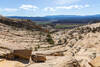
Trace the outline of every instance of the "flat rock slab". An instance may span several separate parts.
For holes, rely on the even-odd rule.
[[[24,67],[24,64],[21,63],[17,61],[12,61],[4,60],[0,62],[0,67]]]
[[[97,57],[89,63],[91,63],[91,65],[93,65],[95,67],[100,67],[100,56]]]
[[[74,58],[63,56],[65,57],[59,57],[48,61],[44,63],[34,63],[28,66],[29,67],[74,67],[74,64],[72,63],[77,63],[75,60],[76,59],[72,59]],[[78,67],[78,63],[77,65],[77,67]]]

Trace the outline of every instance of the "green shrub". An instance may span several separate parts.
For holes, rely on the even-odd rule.
[[[47,42],[50,44],[54,44],[54,42],[50,34],[48,34],[47,37]]]
[[[38,47],[35,47],[35,51],[38,51]]]

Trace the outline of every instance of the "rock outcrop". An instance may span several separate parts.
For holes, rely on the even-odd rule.
[[[100,23],[95,23],[97,24],[93,24],[79,27],[71,30],[67,31],[66,30],[62,32],[59,31],[59,32],[52,34],[52,36],[57,45],[59,45],[59,41],[61,45],[64,45],[60,48],[64,48],[67,50],[63,52],[64,54],[65,55],[74,57],[79,63],[81,67],[91,67],[91,65],[87,62],[89,62],[98,56],[100,56],[99,48],[100,40],[99,42],[100,38],[100,34],[99,36],[100,32]],[[65,42],[62,41],[65,40]]]
[[[100,67],[100,56],[98,56],[90,62],[88,63],[92,66],[90,67]]]
[[[49,60],[48,61],[44,63],[34,64],[29,65],[28,67],[80,67],[79,63],[77,62],[78,61],[70,57],[65,56],[63,57],[59,57],[55,59]]]

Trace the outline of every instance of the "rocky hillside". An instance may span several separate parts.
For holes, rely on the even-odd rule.
[[[100,47],[99,49],[100,43],[100,23],[95,23],[97,24],[93,24],[80,27],[67,31],[66,30],[64,31],[60,31],[52,34],[52,37],[55,43],[55,46],[51,48],[49,50],[41,51],[37,51],[32,53],[38,54],[42,54],[47,56],[47,61],[45,63],[39,64],[33,64],[28,67],[33,67],[31,66],[39,67],[99,67],[100,65],[99,59],[100,55]]]
[[[50,45],[46,40],[48,32],[47,30],[42,28],[42,27],[37,25],[33,22],[29,20],[15,19],[9,19],[2,16],[0,16],[0,49],[3,51],[0,51],[1,53],[0,52],[1,56],[3,53],[9,52],[9,50],[25,49],[39,50],[37,49],[45,44],[44,43],[48,45]],[[5,48],[4,50],[2,49]],[[5,50],[6,48],[6,52]]]
[[[100,47],[99,49],[100,43],[100,23],[97,23],[83,26],[73,29],[69,30],[64,30],[50,34],[47,30],[43,29],[42,28],[31,21],[30,20],[26,20],[10,19],[4,17],[0,17],[0,57],[11,52],[13,51],[11,50],[16,50],[31,49],[32,51],[32,60],[34,60],[34,62],[32,62],[29,64],[25,63],[25,60],[22,64],[21,62],[22,66],[18,66],[17,67],[98,67],[100,66]],[[16,65],[15,62],[15,61],[8,60],[6,61],[2,60],[2,62],[0,59],[0,64],[6,64],[7,62],[8,66],[12,66],[9,65],[11,62],[11,65],[14,63]],[[28,55],[28,53],[25,53],[25,55]],[[17,66],[14,66],[11,67],[14,67],[16,67]],[[16,63],[20,64],[19,62]],[[42,60],[43,62],[40,61]],[[21,60],[22,62],[22,59]]]
[[[99,49],[100,51],[99,45],[100,47],[100,34],[99,36],[100,32],[100,23],[95,23],[97,24],[93,24],[80,27],[73,29],[69,31],[65,31],[67,30],[60,32],[58,32],[54,34],[52,34],[52,36],[54,40],[56,45],[61,45],[59,46],[63,45],[63,49],[67,50],[63,52],[64,54],[65,55],[74,57],[78,62],[79,60],[80,65],[83,67],[89,67],[89,66],[91,67],[88,63],[95,58],[99,56],[100,56],[100,52]],[[59,48],[59,49],[60,50],[62,47]]]

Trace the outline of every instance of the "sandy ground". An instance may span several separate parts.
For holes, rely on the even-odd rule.
[[[24,64],[20,62],[16,61],[12,61],[0,59],[0,67],[24,67]]]

